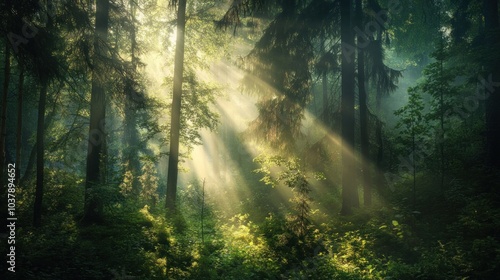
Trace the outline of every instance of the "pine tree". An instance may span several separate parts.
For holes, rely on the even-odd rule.
[[[421,158],[421,152],[420,148],[424,145],[425,141],[428,137],[427,133],[428,133],[427,127],[424,121],[424,105],[419,87],[413,87],[408,89],[409,100],[407,104],[393,113],[400,117],[400,121],[396,124],[396,129],[400,129],[399,135],[397,138],[399,143],[402,143],[403,147],[401,154],[406,155],[411,155],[406,159],[410,161],[410,172],[413,178],[413,184],[412,191],[413,195],[412,200],[414,210],[416,206],[416,177],[418,162]]]
[[[86,174],[85,199],[85,207],[83,221],[85,223],[93,223],[102,221],[103,217],[102,208],[102,202],[99,196],[98,191],[99,186],[103,183],[101,172],[105,153],[105,140],[106,142],[105,125],[106,95],[104,76],[104,66],[102,60],[106,55],[106,48],[103,44],[107,43],[109,19],[109,8],[110,4],[108,0],[98,0],[96,6],[96,12],[94,42],[94,54],[93,59],[90,119],[88,148]]]
[[[351,1],[345,0],[340,1],[341,21],[341,32],[342,54],[341,70],[342,94],[341,98],[342,146],[342,207],[341,212],[344,216],[352,214],[352,208],[359,208],[359,201],[358,192],[354,175],[356,167],[353,151],[354,147],[355,129],[354,106],[355,94],[354,90],[355,64],[355,60],[350,49],[354,49],[354,37],[351,24],[352,12]]]
[[[186,11],[186,0],[178,0],[177,20],[177,34],[175,56],[174,75],[173,96],[171,116],[170,137],[170,148],[168,168],[166,207],[174,212],[176,207],[177,185],[179,154],[180,122],[181,116],[181,102],[183,77],[184,55],[184,45],[185,27],[186,21],[185,17]],[[177,1],[175,0],[171,4],[176,5]]]

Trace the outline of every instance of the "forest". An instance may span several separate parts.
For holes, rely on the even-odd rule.
[[[0,105],[0,251],[3,257],[0,278],[25,280],[90,279],[237,279],[500,279],[500,29],[498,0],[58,0],[5,0],[0,3]]]

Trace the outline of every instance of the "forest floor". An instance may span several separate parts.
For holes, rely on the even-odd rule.
[[[421,173],[417,178],[420,187],[416,197],[416,205],[411,204],[412,180],[403,180],[386,198],[384,204],[378,198],[372,207],[359,209],[354,215],[346,217],[314,211],[308,233],[301,236],[295,234],[285,213],[268,214],[263,221],[254,222],[251,215],[243,213],[227,218],[206,205],[202,237],[197,209],[189,206],[187,196],[177,215],[166,214],[162,202],[153,207],[130,201],[117,201],[106,207],[106,220],[102,225],[80,226],[77,207],[62,206],[64,202],[80,195],[67,190],[61,190],[58,204],[49,209],[43,227],[37,229],[22,225],[18,230],[16,274],[8,273],[9,279],[250,279],[496,279],[500,275],[499,208],[500,194],[498,185],[484,174],[477,174],[472,178],[484,178],[479,180],[456,179],[441,196],[434,179]]]

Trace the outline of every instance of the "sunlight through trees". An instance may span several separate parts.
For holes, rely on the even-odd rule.
[[[304,0],[106,0],[84,1],[56,0],[21,0],[0,2],[0,82],[2,86],[0,118],[0,192],[4,264],[0,270],[3,279],[448,279],[497,279],[500,274],[500,192],[500,119],[499,70],[500,30],[498,1]]]

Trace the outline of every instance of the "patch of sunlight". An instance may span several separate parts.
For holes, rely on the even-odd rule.
[[[249,214],[237,214],[230,219],[230,223],[222,225],[221,230],[224,235],[224,239],[231,250],[235,250],[240,252],[244,252],[246,257],[256,257],[268,251],[268,247],[263,237],[256,235],[258,228],[253,222],[249,220]]]
[[[166,257],[162,257],[164,258],[158,258],[156,261],[156,265],[162,269],[162,272],[165,276],[166,272],[167,261]]]
[[[155,222],[156,220],[155,218],[149,211],[150,206],[148,205],[146,205],[141,209],[139,211],[147,220],[151,222]]]
[[[241,170],[243,162],[250,162],[252,158],[245,158],[254,156],[253,149],[248,143],[243,143],[239,136],[249,122],[257,116],[257,111],[254,98],[242,94],[235,90],[236,85],[228,85],[229,94],[217,100],[215,107],[221,117],[219,128],[215,131],[204,130],[200,132],[203,144],[194,148],[190,159],[183,164],[190,172],[180,175],[181,185],[189,185],[194,179],[200,186],[204,180],[207,196],[216,200],[215,206],[221,210],[231,209],[236,211],[241,201],[250,195],[249,182],[246,181],[244,172],[248,173],[252,170]],[[213,67],[228,67],[222,64]]]
[[[215,199],[216,207],[221,208],[218,210],[231,208],[231,205],[240,200],[236,188],[240,189],[246,187],[246,184],[240,182],[237,186],[234,182],[239,181],[237,177],[241,177],[239,169],[233,169],[237,165],[231,158],[230,152],[215,133],[204,131],[201,134],[204,145],[195,147],[192,156],[192,160],[188,160],[184,164],[190,171],[180,175],[182,185],[188,185],[196,181],[196,184],[200,186],[204,183],[206,198]]]
[[[259,183],[255,181],[249,181],[251,171],[245,164],[262,153],[273,153],[255,142],[242,139],[241,133],[247,129],[249,123],[258,117],[257,101],[264,95],[251,95],[247,93],[242,93],[242,88],[250,86],[240,84],[243,79],[252,81],[254,86],[274,95],[278,94],[276,90],[255,76],[249,78],[237,67],[226,61],[220,61],[212,64],[209,71],[204,71],[197,74],[201,80],[219,83],[224,86],[224,96],[217,98],[214,108],[221,117],[217,131],[201,130],[202,145],[195,147],[190,158],[181,165],[186,167],[187,172],[180,175],[180,185],[185,186],[196,182],[201,186],[204,180],[207,197],[213,197],[216,209],[233,213],[238,213],[238,206],[246,200],[252,193],[250,189]],[[341,155],[347,155],[358,163],[360,159],[359,152],[343,144],[341,136],[333,131],[312,113],[305,110],[301,130],[305,137],[298,140],[299,146],[314,149],[317,142],[324,155],[334,164],[328,168],[333,168],[332,172],[326,172],[325,176],[329,178],[330,183],[311,180],[311,186],[319,193],[329,192],[330,196],[321,198],[315,206],[324,211],[331,209],[331,204],[339,204],[337,196],[340,191],[341,181]],[[293,195],[289,188],[276,188],[276,198],[272,202],[275,206],[288,201]],[[306,152],[303,156],[308,160],[312,157],[313,164],[308,163],[313,169],[324,166],[323,158],[310,152]],[[350,176],[361,177],[357,170],[353,170]],[[374,178],[381,173],[374,168]],[[357,181],[362,187],[362,180]]]

